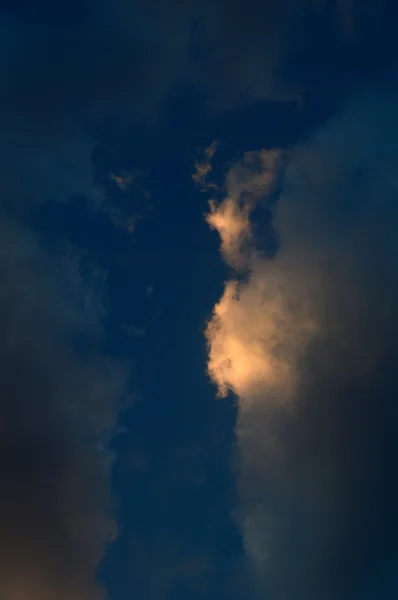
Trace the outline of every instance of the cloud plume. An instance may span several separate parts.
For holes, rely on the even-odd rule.
[[[246,162],[232,167],[226,181],[224,200],[211,204],[208,223],[220,233],[224,260],[237,270],[237,278],[229,280],[207,328],[209,352],[208,371],[222,396],[231,391],[238,397],[237,443],[240,452],[237,515],[254,580],[254,589],[272,600],[326,600],[394,597],[398,591],[396,542],[398,534],[397,491],[398,477],[396,343],[398,328],[397,248],[398,144],[397,84],[391,82],[379,91],[365,91],[273,166],[264,157],[275,156],[267,151],[257,154],[257,167],[251,175]],[[254,206],[267,204],[273,181],[278,184],[277,204],[269,203],[278,243],[272,259],[256,248]]]

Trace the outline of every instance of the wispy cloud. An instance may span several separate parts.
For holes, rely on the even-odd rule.
[[[250,243],[254,239],[250,219],[250,214],[258,202],[272,192],[276,183],[275,172],[280,159],[280,151],[246,152],[242,162],[238,164],[228,172],[225,184],[227,195],[223,202],[219,204],[212,200],[210,202],[210,211],[207,217],[207,221],[210,227],[218,231],[221,239],[221,251],[224,259],[228,265],[238,268],[244,266],[246,259],[250,260],[251,252]]]
[[[210,187],[215,187],[215,184],[209,180],[209,176],[210,176],[213,169],[212,161],[220,141],[216,140],[203,150],[203,156],[201,160],[196,160],[194,166],[194,172],[192,176],[193,181],[198,185],[203,192],[208,191]]]
[[[110,176],[120,190],[124,191],[128,191],[132,185],[133,183],[133,176],[130,174],[126,173],[117,175],[113,173]]]
[[[119,173],[111,173],[110,177],[121,191],[127,192],[133,188],[137,187],[141,189],[143,187],[142,182],[148,177],[149,173],[136,169],[134,171],[130,172],[122,169]],[[146,198],[150,198],[150,193],[147,191],[142,191]]]
[[[245,161],[232,167],[227,178],[225,200],[212,206],[207,220],[220,234],[225,262],[238,269],[239,278],[228,282],[206,331],[209,347],[208,371],[222,396],[231,391],[238,397],[237,439],[240,452],[238,521],[242,530],[246,551],[255,576],[255,588],[272,599],[362,598],[371,582],[380,597],[388,589],[398,591],[392,568],[398,558],[393,540],[398,532],[395,515],[398,451],[395,429],[397,410],[394,399],[397,393],[394,366],[398,358],[394,340],[398,327],[396,274],[398,250],[395,230],[398,222],[396,169],[398,164],[396,90],[392,85],[388,91],[363,93],[289,154],[277,203],[271,210],[280,244],[272,260],[257,250],[252,231],[252,209],[260,202],[266,202],[276,171],[267,163],[268,151],[256,155],[263,167],[251,177]]]
[[[147,180],[149,172],[136,169],[130,172],[122,169],[116,173],[111,173],[110,178],[114,183],[119,193],[120,194],[110,193],[110,197],[103,203],[102,207],[108,214],[114,224],[132,233],[134,232],[137,225],[148,213],[152,208],[150,202],[151,194],[148,189]]]

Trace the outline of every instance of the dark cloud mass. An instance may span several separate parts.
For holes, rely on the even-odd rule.
[[[208,330],[210,373],[223,394],[229,387],[239,396],[238,441],[241,455],[238,517],[256,584],[263,597],[278,600],[392,598],[397,596],[398,476],[397,340],[398,326],[397,168],[398,162],[397,89],[395,80],[376,92],[365,91],[287,155],[283,181],[272,221],[281,242],[273,260],[256,253],[249,221],[244,221],[245,240],[253,240],[246,277],[240,284],[229,282]],[[231,173],[227,181],[227,199],[210,215],[209,221],[222,235],[233,213],[237,223],[258,200],[261,174],[247,175],[237,186]],[[263,168],[265,197],[270,191],[265,162]],[[227,248],[224,239],[223,255],[231,262],[232,240]],[[243,233],[229,224],[229,232]],[[235,208],[226,214],[226,202]]]
[[[155,118],[161,101],[180,83],[191,83],[203,92],[213,110],[225,110],[260,99],[297,100],[297,86],[284,78],[284,62],[304,45],[300,34],[333,29],[341,42],[348,37],[352,43],[364,33],[380,34],[386,27],[388,1],[355,3],[351,0],[321,0],[241,1],[177,0],[171,5],[163,0],[137,1],[119,0],[115,2],[83,0],[70,3],[63,0],[55,6],[47,0],[31,3],[26,0],[14,1],[3,11],[2,66],[4,81],[1,96],[2,105],[12,112],[21,110],[39,117],[47,123],[71,111],[86,118],[115,117],[117,108],[135,118],[139,116]],[[311,56],[301,57],[307,64]]]
[[[0,145],[0,398],[0,597],[5,600],[97,599],[104,595],[96,575],[106,544],[117,534],[110,491],[110,469],[113,457],[108,447],[122,406],[126,384],[126,374],[123,366],[105,356],[103,350],[104,283],[98,273],[89,283],[83,275],[78,252],[65,250],[50,253],[26,224],[27,218],[39,203],[48,200],[65,202],[72,196],[86,196],[97,209],[104,202],[103,191],[94,183],[92,157],[94,142],[85,132],[83,118],[95,105],[87,100],[99,95],[98,106],[105,100],[103,84],[96,88],[101,76],[97,72],[86,85],[87,68],[93,59],[91,41],[86,40],[83,72],[80,61],[83,30],[73,19],[54,20],[45,4],[11,3],[7,8],[1,7],[0,120],[2,133]]]
[[[200,93],[210,112],[219,112],[250,104],[263,99],[302,102],[310,80],[289,74],[298,55],[303,72],[313,73],[317,79],[332,85],[336,77],[326,62],[325,72],[320,72],[314,57],[321,51],[325,53],[325,61],[337,60],[341,68],[355,56],[367,61],[368,35],[373,33],[392,54],[395,42],[386,35],[388,1],[357,3],[347,0],[300,0],[232,2],[203,0],[176,1],[171,5],[163,0],[137,1],[119,0],[115,2],[86,0],[52,2],[46,1],[13,0],[1,4],[0,79],[0,122],[2,133],[0,148],[0,173],[3,182],[4,200],[13,205],[24,205],[26,196],[34,200],[41,198],[64,199],[69,195],[87,195],[95,206],[107,207],[104,192],[93,179],[91,157],[94,144],[93,125],[107,119],[124,123],[128,120],[142,119],[153,125],[161,118],[164,101],[187,85]],[[326,42],[318,49],[319,32],[323,32]],[[381,57],[374,50],[373,59],[381,65]],[[312,39],[316,32],[314,46],[303,41]]]
[[[0,306],[0,471],[0,596],[6,600],[17,598],[47,599],[96,598],[102,596],[95,582],[95,573],[106,544],[116,533],[109,490],[109,471],[112,457],[107,448],[121,405],[124,377],[122,368],[99,353],[101,308],[92,289],[80,278],[78,265],[68,256],[48,257],[40,248],[32,234],[1,215],[0,270],[1,291]],[[85,346],[91,350],[78,351]]]

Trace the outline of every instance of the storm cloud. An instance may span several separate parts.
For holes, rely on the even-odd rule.
[[[274,152],[250,153],[227,174],[224,200],[212,203],[207,222],[221,234],[223,258],[236,270],[236,279],[229,280],[206,331],[209,347],[208,371],[222,396],[232,391],[238,398],[237,443],[240,450],[237,511],[255,591],[275,600],[392,597],[398,592],[396,539],[398,534],[397,491],[398,487],[397,384],[396,376],[398,319],[397,172],[398,160],[397,91],[395,80],[376,91],[364,90],[323,125],[289,151],[280,152],[277,164]],[[272,257],[259,250],[262,234],[251,215],[258,204],[272,213],[273,228],[278,240]],[[269,198],[277,192],[276,204]]]

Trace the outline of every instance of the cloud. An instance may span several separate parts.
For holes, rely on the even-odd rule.
[[[208,180],[213,168],[212,161],[220,141],[214,140],[208,147],[204,148],[203,152],[203,156],[202,160],[196,160],[194,166],[194,172],[192,178],[196,185],[200,187],[201,191],[208,191],[209,187],[214,187],[215,184],[208,181]]]
[[[51,9],[46,0],[38,0],[34,11],[23,0],[7,10],[3,8],[2,57],[0,72],[4,84],[0,101],[4,113],[23,115],[31,128],[33,122],[37,128],[49,130],[71,115],[81,120],[91,122],[98,119],[126,117],[156,120],[160,104],[180,83],[190,83],[203,92],[212,111],[225,110],[261,99],[294,100],[297,96],[297,88],[291,82],[283,80],[283,66],[295,38],[305,24],[314,28],[324,27],[323,16],[336,25],[337,31],[351,28],[386,3],[367,2],[358,8],[351,0],[287,0],[259,2],[255,0],[239,0],[210,2],[205,0],[174,1],[173,11],[165,0],[100,2],[81,0],[72,3],[60,0],[57,11]]]
[[[152,208],[150,203],[151,195],[147,188],[149,172],[145,172],[136,168],[133,172],[122,170],[117,173],[111,173],[110,178],[114,183],[117,189],[110,191],[107,202],[102,204],[102,210],[106,210],[109,217],[115,225],[132,233],[135,231],[137,225],[148,213]]]
[[[72,196],[85,196],[94,208],[102,208],[113,214],[105,201],[104,190],[95,181],[92,158],[95,142],[88,130],[84,112],[96,108],[94,104],[82,102],[95,90],[86,96],[83,73],[87,74],[89,46],[79,60],[82,29],[77,25],[49,22],[48,10],[37,2],[35,14],[29,15],[29,7],[22,2],[8,13],[2,8],[0,120],[2,135],[0,146],[0,278],[1,284],[0,313],[0,465],[2,474],[0,488],[0,596],[7,600],[29,597],[33,600],[76,599],[93,600],[105,596],[95,576],[107,544],[117,536],[117,527],[112,513],[113,503],[110,491],[110,470],[113,458],[109,446],[125,396],[127,376],[125,367],[104,354],[103,325],[105,284],[100,273],[84,274],[77,252],[67,249],[49,252],[25,222],[37,205],[47,200],[66,202]]]
[[[2,7],[0,54],[0,123],[2,134],[0,149],[0,175],[8,204],[20,211],[39,199],[65,200],[69,195],[84,195],[92,200],[92,206],[107,211],[115,222],[124,223],[123,217],[115,218],[116,209],[107,201],[104,190],[93,177],[92,152],[95,145],[95,125],[104,121],[124,125],[129,121],[142,120],[153,126],[161,118],[164,102],[183,86],[191,86],[202,95],[210,111],[215,112],[233,109],[263,99],[296,101],[302,95],[296,84],[283,75],[288,58],[295,50],[296,39],[308,24],[316,31],[325,24],[321,19],[327,16],[338,28],[351,29],[361,21],[362,13],[372,12],[373,2],[360,9],[354,3],[335,0],[332,4],[319,0],[248,1],[212,2],[205,0],[175,1],[172,11],[165,0],[100,2],[92,0],[60,1],[55,12],[46,0],[39,0],[33,9],[28,2],[22,0]]]
[[[204,91],[209,110],[214,113],[246,106],[261,100],[302,103],[305,86],[299,82],[301,72],[309,69],[321,70],[316,61],[321,39],[328,40],[328,61],[331,52],[341,50],[347,42],[356,42],[360,47],[363,42],[362,36],[369,33],[376,36],[386,28],[382,24],[387,14],[388,1],[377,3],[372,0],[360,4],[347,0],[286,0],[248,1],[236,0],[221,2],[194,2],[194,12],[197,24],[193,37],[193,46],[195,50],[195,60],[190,67],[192,79],[197,86]],[[299,69],[294,69],[294,80],[287,76],[287,67],[293,61],[295,66],[298,54],[302,63]],[[305,56],[301,53],[304,47],[310,51]],[[313,45],[309,40],[318,40]]]
[[[132,185],[133,183],[133,176],[129,174],[117,175],[112,173],[111,178],[115,183],[120,190],[124,191],[128,191]]]
[[[107,448],[122,404],[126,379],[123,367],[100,353],[102,305],[97,288],[103,288],[100,278],[89,284],[81,277],[78,259],[68,254],[50,257],[40,246],[32,233],[1,213],[0,274],[2,291],[0,302],[0,464],[1,468],[0,497],[0,595],[6,599],[29,597],[33,599],[73,598],[92,599],[102,597],[102,591],[94,577],[107,542],[114,538],[117,530],[112,514],[112,504],[109,487],[109,472],[113,456]]]
[[[206,331],[209,347],[208,371],[222,396],[231,390],[238,398],[237,442],[240,455],[239,463],[237,520],[241,528],[255,589],[272,600],[390,597],[398,592],[396,573],[398,524],[396,512],[398,464],[396,382],[398,312],[397,171],[398,162],[397,89],[394,82],[377,91],[364,91],[304,141],[297,144],[273,170],[264,161],[267,150],[257,156],[263,167],[250,178],[246,164],[233,166],[227,178],[225,199],[219,204],[213,203],[207,220],[219,232],[226,263],[239,268],[237,278],[228,281]],[[272,259],[256,248],[257,237],[252,237],[255,205],[266,205],[273,173],[277,177],[284,172],[276,204],[269,204],[279,242]],[[242,169],[246,174],[243,185],[236,189],[235,182]]]
[[[204,95],[210,111],[225,110],[263,98],[290,100],[296,98],[296,86],[279,80],[286,38],[301,9],[311,12],[321,6],[313,0],[299,6],[291,0],[280,3],[241,3],[177,2],[172,11],[164,0],[101,2],[90,0],[57,2],[55,10],[47,0],[32,3],[22,0],[1,9],[0,110],[1,139],[0,146],[0,273],[3,288],[0,301],[1,414],[0,458],[2,469],[0,497],[0,591],[3,598],[96,598],[102,594],[94,578],[106,541],[115,536],[115,525],[110,514],[109,471],[112,458],[107,448],[116,422],[125,383],[124,370],[102,355],[101,317],[103,310],[97,298],[96,282],[86,283],[76,262],[69,255],[49,256],[34,234],[22,225],[23,217],[44,200],[66,201],[70,196],[87,196],[95,207],[105,208],[113,221],[126,225],[126,218],[108,204],[93,174],[92,154],[95,147],[95,124],[141,119],[153,124],[161,113],[162,102],[181,84],[191,84]],[[244,250],[225,231],[224,246],[232,257],[237,249],[242,258],[238,268],[246,269],[251,260],[249,248],[254,238],[249,226],[250,209],[240,231],[247,246]],[[264,173],[258,175],[258,190],[231,179],[242,194],[259,196],[263,193]],[[220,215],[232,225],[237,211],[247,210],[232,205],[232,213]],[[261,555],[261,537],[256,547],[247,533],[247,545]],[[302,326],[291,319],[289,341]],[[261,363],[261,351],[254,345],[253,354]],[[298,344],[291,341],[288,348],[293,355]],[[288,355],[284,363],[275,352],[277,364],[288,364]],[[238,347],[241,351],[251,344],[250,339]],[[238,342],[241,332],[232,331]],[[234,380],[238,390],[239,371]],[[307,325],[307,311],[302,318]]]
[[[138,169],[136,169],[132,172],[130,172],[123,170],[118,174],[113,173],[109,174],[111,179],[121,191],[127,192],[133,188],[142,188],[142,181],[148,178],[149,172],[145,172]],[[150,193],[147,191],[143,192],[146,198],[150,198]]]
[[[229,266],[238,267],[245,265],[245,253],[253,239],[253,234],[250,219],[250,214],[259,200],[266,194],[271,192],[276,183],[275,170],[280,159],[280,153],[276,151],[263,151],[259,152],[246,152],[243,161],[228,172],[225,186],[228,194],[221,205],[210,200],[210,211],[207,217],[207,221],[211,228],[217,230],[221,239],[221,251],[224,259]]]

